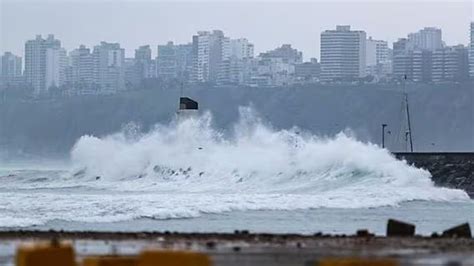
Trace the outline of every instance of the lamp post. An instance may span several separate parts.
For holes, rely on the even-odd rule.
[[[385,148],[385,129],[387,126],[387,124],[382,124],[382,148]]]

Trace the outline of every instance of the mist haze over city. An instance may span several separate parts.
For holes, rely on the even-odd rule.
[[[403,102],[402,91],[414,87],[425,88],[416,90],[413,105],[422,110],[413,113],[419,150],[472,150],[471,125],[460,122],[448,128],[454,118],[435,115],[438,119],[429,118],[432,113],[456,113],[456,120],[472,119],[472,92],[469,80],[469,27],[472,5],[470,1],[448,2],[360,2],[258,2],[184,2],[142,1],[103,2],[47,1],[2,1],[2,30],[0,50],[4,52],[1,84],[5,111],[3,116],[2,145],[14,153],[67,152],[82,134],[110,134],[119,130],[127,123],[134,122],[150,128],[154,123],[168,121],[174,105],[168,105],[167,112],[150,117],[150,112],[138,106],[117,106],[131,94],[144,98],[142,90],[155,89],[154,100],[158,108],[171,102],[176,95],[165,90],[186,92],[201,98],[192,87],[220,88],[220,95],[203,107],[215,111],[215,121],[224,129],[233,123],[238,107],[252,105],[278,128],[297,126],[325,136],[351,128],[362,139],[380,144],[378,126],[388,122],[390,131],[398,133],[387,137],[393,151],[407,149],[403,139],[404,123],[402,110],[376,110],[384,115],[376,120],[370,117],[373,110],[355,117],[354,101],[346,102],[336,95],[347,93],[363,105],[375,106],[371,101],[397,106]],[[272,116],[284,102],[269,103],[266,99],[289,99],[309,96],[315,108],[325,106],[327,100],[316,96],[328,90],[334,91],[334,97],[323,113],[305,109],[296,110],[299,122]],[[116,116],[108,127],[95,121],[97,116],[87,111],[105,112],[108,108],[127,108],[139,113],[132,118]],[[58,119],[51,128],[28,123],[48,118],[52,99],[67,119]],[[73,106],[78,99],[85,97],[88,103],[91,95],[117,97],[83,111]],[[434,98],[442,106],[434,110],[422,109],[421,98]],[[68,123],[76,123],[71,114],[81,115],[86,124],[71,129]],[[346,58],[341,61],[337,56],[339,41],[352,51],[342,52]],[[226,101],[230,116],[216,110],[220,101]],[[455,100],[454,104],[444,105],[442,94],[448,94]],[[54,139],[38,139],[35,134],[47,136],[54,132]],[[457,15],[448,20],[441,19],[443,12]],[[447,132],[433,134],[433,128],[444,128]],[[291,91],[285,89],[293,86],[308,88]],[[370,101],[366,94],[371,91],[376,98]],[[275,88],[257,92],[254,88]],[[27,104],[23,100],[18,104],[14,99],[29,99]],[[245,98],[234,91],[251,95]],[[350,121],[364,121],[355,126]],[[415,16],[422,9],[424,16]],[[430,91],[429,86],[442,88]],[[341,107],[349,112],[340,113]]]
[[[268,248],[272,251],[263,255],[288,254],[311,266],[316,257],[307,240],[316,241],[315,247],[320,247],[320,237],[355,234],[357,248],[375,235],[408,237],[418,235],[431,239],[455,237],[436,252],[460,251],[449,257],[455,261],[473,244],[459,245],[456,238],[470,235],[469,224],[453,230],[441,231],[461,223],[474,223],[474,19],[473,1],[70,1],[47,0],[0,0],[0,243],[4,232],[15,239],[17,229],[51,236],[72,232],[71,240],[83,237],[85,231],[93,244],[81,250],[82,243],[74,242],[79,257],[97,253],[121,255],[130,243],[124,240],[119,249],[102,237],[90,237],[108,231],[107,237],[117,237],[117,232],[138,232],[133,257],[149,242],[143,242],[143,236],[219,257],[221,243],[204,240],[194,246],[196,234],[185,238],[185,244],[171,238],[180,234],[170,233],[232,233],[230,243],[244,236],[252,239],[243,250],[238,244],[226,244],[237,260],[249,252],[256,255]],[[304,240],[279,240],[270,235],[270,243],[254,253],[252,246],[267,241],[246,231],[272,234],[296,234]],[[0,254],[0,264],[13,265],[15,242],[9,243],[9,252]],[[406,263],[418,255],[415,251],[394,253],[395,260],[407,255]],[[421,243],[424,257],[435,253],[426,251],[428,242]],[[394,251],[407,243],[389,242]],[[404,230],[388,230],[392,222]],[[442,256],[434,262],[448,263]],[[471,265],[472,253],[464,261]],[[272,250],[276,242],[281,249]]]

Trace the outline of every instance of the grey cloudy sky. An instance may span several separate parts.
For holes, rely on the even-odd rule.
[[[303,51],[305,59],[312,57],[319,57],[319,39],[321,31],[334,28],[338,24],[351,24],[352,28],[365,30],[369,36],[391,42],[425,26],[433,26],[443,28],[443,38],[448,45],[467,44],[469,36],[469,24],[473,19],[473,1],[411,1],[407,0],[389,1],[359,1],[355,0],[337,1],[308,1],[296,2],[267,0],[258,2],[246,1],[164,1],[156,0],[126,1],[30,0],[0,0],[0,52],[10,51],[23,56],[24,42],[38,34],[54,33],[62,42],[65,49],[72,50],[82,43],[91,47],[101,41],[118,42],[127,50],[127,55],[132,57],[134,49],[140,45],[151,44],[156,56],[156,45],[164,43],[170,40],[180,43],[191,42],[191,36],[199,30],[221,29],[232,38],[245,37],[255,44],[256,53],[272,49],[284,43],[290,43],[295,47]]]

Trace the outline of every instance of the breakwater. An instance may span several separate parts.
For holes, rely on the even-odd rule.
[[[397,158],[406,160],[407,162],[416,166],[427,170],[432,174],[432,178],[436,185],[446,187],[461,189],[465,190],[469,194],[471,198],[474,198],[474,152],[415,152],[413,153],[393,153]]]

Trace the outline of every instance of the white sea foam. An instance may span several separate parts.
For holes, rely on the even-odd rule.
[[[402,202],[418,200],[425,201],[460,201],[469,200],[467,194],[460,190],[435,187],[427,171],[416,168],[394,158],[390,152],[373,144],[361,142],[346,132],[333,137],[318,137],[295,128],[290,130],[275,130],[265,124],[248,108],[242,108],[239,122],[234,127],[233,132],[224,134],[212,127],[212,116],[208,114],[173,122],[168,125],[157,125],[151,132],[144,134],[132,126],[122,132],[102,138],[86,136],[79,139],[71,153],[73,170],[66,172],[16,173],[15,182],[5,182],[9,191],[1,193],[0,201],[5,217],[14,217],[18,220],[0,219],[0,226],[29,225],[54,220],[61,220],[81,222],[113,222],[142,218],[163,219],[196,217],[205,213],[219,213],[238,210],[292,210],[322,208],[365,208],[397,205]]]
[[[211,115],[207,114],[166,125],[159,125],[148,134],[141,135],[136,133],[124,132],[103,138],[84,136],[75,145],[72,155],[76,170],[83,169],[82,179],[90,180],[99,177],[98,184],[116,182],[115,190],[163,190],[177,193],[188,192],[247,193],[268,193],[326,195],[328,199],[346,197],[368,205],[375,205],[370,201],[383,199],[382,204],[389,204],[407,200],[444,200],[466,198],[465,192],[435,188],[428,171],[416,168],[394,158],[390,152],[373,144],[360,142],[346,133],[341,133],[332,138],[321,138],[296,129],[276,131],[267,126],[248,108],[240,108],[241,117],[230,137],[224,137],[223,134],[211,127]]]

